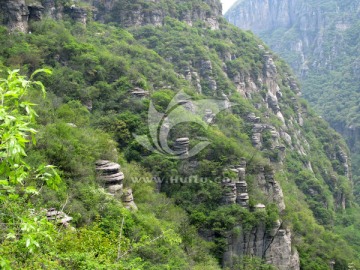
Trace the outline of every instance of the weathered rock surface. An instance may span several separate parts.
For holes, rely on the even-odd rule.
[[[46,215],[48,221],[53,221],[59,225],[61,225],[65,227],[69,227],[70,225],[70,223],[69,223],[73,218],[65,214],[64,212],[56,210],[55,208],[51,208],[47,210]]]
[[[135,88],[131,91],[131,94],[135,97],[141,98],[145,98],[145,97],[149,96],[149,91],[147,91],[141,88],[137,87]]]
[[[205,23],[206,26],[212,29],[219,29],[218,17],[222,15],[222,7],[220,2],[216,0],[205,0],[204,2],[210,6],[209,10],[205,10],[197,5],[192,5],[185,9],[176,11],[171,8],[167,2],[162,2],[159,0],[148,1],[144,3],[138,2],[133,4],[123,1],[106,0],[104,1],[96,0],[94,1],[90,1],[96,9],[94,13],[94,19],[103,22],[117,22],[126,27],[137,27],[150,24],[152,25],[159,26],[163,25],[165,17],[168,16],[175,17],[191,26],[196,22],[200,21]]]
[[[281,224],[279,220],[272,228],[266,228],[265,224],[261,223],[258,225],[247,231],[240,226],[236,227],[232,233],[229,233],[227,239],[228,245],[223,257],[223,267],[231,267],[237,257],[245,256],[256,256],[262,258],[267,262],[275,266],[280,270],[300,270],[299,253],[292,247],[291,234],[288,230],[281,228]],[[263,205],[259,205],[257,209],[262,209]]]
[[[116,195],[120,195],[123,203],[126,209],[137,211],[137,207],[134,201],[132,189],[128,188],[123,188],[124,174],[120,170],[121,166],[117,163],[112,162],[107,160],[97,160],[96,163],[96,169],[98,173],[98,178],[102,183],[110,194]]]
[[[29,11],[27,6],[25,2],[25,0],[4,0],[0,1],[0,16],[1,24],[7,25],[10,31],[14,31],[27,32],[28,30],[28,23]]]
[[[72,5],[72,6],[64,8],[64,13],[69,15],[73,20],[81,23],[85,25],[87,21],[87,12],[82,8],[78,7],[74,5]]]
[[[215,120],[215,113],[214,115],[211,109],[206,109],[204,118],[202,119],[208,124],[213,124]]]
[[[127,188],[129,189],[124,189],[122,196],[122,201],[125,207],[126,208],[130,210],[134,210],[136,211],[138,209],[134,201],[133,195],[132,193],[132,189]]]
[[[271,203],[275,203],[278,207],[279,211],[281,211],[285,210],[285,205],[283,192],[279,183],[275,180],[274,171],[272,168],[268,168],[260,167],[257,170],[257,181],[256,181],[258,188],[264,192],[264,194],[267,194],[268,202]]]
[[[60,19],[66,14],[76,21],[81,23],[86,24],[87,18],[87,12],[82,8],[73,5],[69,7],[61,5],[54,0],[41,0],[35,1],[28,3],[24,0],[0,0],[0,23],[7,26],[11,32],[16,31],[27,33],[28,31],[30,21],[39,21],[45,16],[55,19]]]
[[[237,195],[236,185],[232,180],[227,178],[228,179],[224,179],[222,183],[223,194],[222,203],[225,204],[232,204],[236,203]]]
[[[121,193],[123,188],[123,183],[124,175],[120,170],[120,165],[116,163],[105,160],[100,160],[96,162],[96,169],[99,175],[98,177],[99,179],[111,194],[114,194]]]
[[[249,202],[248,186],[245,179],[246,177],[246,161],[242,160],[240,164],[229,169],[230,172],[235,173],[236,177],[233,179],[227,178],[223,179],[222,184],[223,195],[222,202],[224,204],[232,204],[236,203],[240,205],[245,208],[248,208]]]
[[[188,156],[189,146],[190,142],[189,138],[185,137],[184,138],[180,138],[176,139],[174,146],[174,151],[175,151],[177,155],[182,156]]]

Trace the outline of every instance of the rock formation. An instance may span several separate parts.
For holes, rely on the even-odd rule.
[[[135,97],[141,98],[145,98],[145,97],[149,96],[149,92],[141,88],[137,87],[135,87],[131,92],[131,94]]]
[[[114,194],[121,193],[123,188],[123,183],[124,175],[120,170],[120,165],[106,160],[100,160],[96,162],[96,169],[99,175],[99,179],[111,194]]]
[[[82,8],[78,7],[74,5],[72,5],[72,6],[64,8],[64,13],[69,15],[74,21],[79,22],[85,25],[87,22],[87,11]]]
[[[276,266],[280,270],[300,270],[300,265],[299,254],[292,246],[291,234],[289,230],[282,228],[281,222],[277,221],[272,227],[268,228],[262,222],[249,230],[239,226],[229,233],[227,239],[228,245],[223,257],[223,267],[231,267],[234,263],[237,257],[245,256],[256,256],[264,259],[268,263]],[[262,211],[265,207],[264,205],[260,204],[256,206],[257,211]]]
[[[51,208],[47,210],[46,215],[48,221],[54,221],[56,224],[61,225],[65,227],[69,227],[70,225],[70,223],[69,223],[73,218],[65,214],[64,212],[56,210],[55,208]]]
[[[174,12],[168,4],[167,2],[162,2],[159,0],[153,0],[149,2],[138,2],[137,5],[131,4],[125,1],[119,1],[109,0],[101,1],[97,0],[91,2],[96,9],[94,12],[94,19],[103,22],[108,22],[110,21],[119,23],[125,27],[129,27],[133,26],[137,27],[147,25],[149,24],[157,26],[163,25],[166,16],[173,16],[191,26],[198,21],[204,22],[206,26],[212,29],[218,29],[219,27],[218,17],[222,15],[222,7],[220,2],[216,0],[205,0],[204,2],[209,5],[210,9],[207,11],[201,8],[201,6],[196,5],[192,5],[185,9]]]
[[[17,31],[27,33],[29,28],[29,22],[33,21],[37,21],[41,20],[45,15],[54,19],[61,19],[65,14],[70,16],[74,20],[81,23],[86,24],[87,18],[87,12],[82,8],[73,5],[69,7],[61,5],[54,0],[41,0],[30,2],[29,4],[24,0],[0,0],[0,23],[5,25],[9,28],[10,32]]]
[[[98,160],[96,163],[96,170],[98,173],[98,178],[102,183],[109,193],[113,195],[119,195],[125,207],[130,210],[137,210],[137,207],[135,203],[133,198],[132,189],[128,188],[123,188],[124,174],[120,170],[121,166],[119,164],[106,160]]]
[[[208,124],[213,124],[215,119],[215,113],[214,115],[211,109],[206,109],[204,118],[202,119]]]
[[[246,173],[246,161],[244,160],[237,166],[235,166],[228,171],[236,174],[236,177],[234,179],[226,178],[222,181],[223,196],[222,201],[223,204],[231,204],[238,203],[241,207],[245,208],[249,208],[249,196],[247,187],[248,187],[245,179]]]
[[[128,188],[123,190],[122,199],[122,201],[125,207],[126,208],[130,210],[134,210],[136,211],[138,209],[134,201],[133,195],[132,193],[132,189]]]
[[[10,31],[14,31],[27,32],[28,30],[28,23],[29,11],[27,5],[25,4],[25,0],[2,0],[0,3],[1,8],[0,9],[0,14],[1,24],[3,24],[7,25]]]
[[[222,185],[223,192],[222,203],[225,204],[232,204],[236,203],[237,196],[237,192],[236,185],[231,179],[227,178],[223,180]]]
[[[174,146],[174,150],[178,156],[186,156],[188,155],[189,147],[189,138],[185,137],[186,138],[180,138],[176,139]]]

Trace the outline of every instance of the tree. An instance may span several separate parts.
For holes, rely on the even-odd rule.
[[[29,80],[19,74],[19,70],[9,71],[8,77],[4,79],[0,79],[0,192],[0,222],[2,226],[2,233],[0,236],[0,243],[10,243],[20,251],[25,253],[33,253],[36,249],[40,248],[40,242],[44,240],[51,240],[50,234],[53,228],[52,224],[48,223],[44,215],[38,212],[31,211],[31,196],[38,194],[37,184],[41,183],[55,189],[61,180],[54,167],[49,165],[42,165],[36,168],[31,167],[25,160],[26,154],[26,147],[29,142],[36,143],[35,136],[36,130],[31,126],[35,123],[36,113],[33,107],[36,105],[27,101],[26,98],[28,91],[35,91],[38,87],[45,96],[45,89],[42,83],[37,81],[32,81],[33,77],[40,72],[50,73],[50,71],[44,69],[34,72]],[[3,269],[10,269],[10,263],[0,256],[0,267]],[[0,253],[3,254],[3,246],[0,246]]]

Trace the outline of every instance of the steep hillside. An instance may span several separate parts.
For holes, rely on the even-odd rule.
[[[353,154],[354,174],[358,182],[360,158],[358,154],[359,150],[359,88],[360,82],[357,75],[358,63],[358,53],[359,13],[360,7],[358,1],[338,1],[334,0],[322,1],[292,0],[267,1],[263,0],[249,0],[247,1],[238,1],[225,16],[232,24],[244,29],[251,29],[268,43],[271,48],[282,56],[293,68],[301,80],[304,96],[325,119],[339,132],[344,135]]]
[[[1,156],[6,170],[1,171],[1,219],[0,265],[6,269],[161,269],[331,269],[344,269],[360,267],[358,240],[359,216],[352,192],[351,169],[347,148],[341,137],[300,98],[300,89],[288,66],[251,33],[240,30],[226,22],[221,16],[221,4],[216,0],[168,1],[18,1],[1,1],[0,62],[2,77],[6,77],[5,68],[19,68],[21,73],[28,76],[37,69],[47,67],[53,74],[37,74],[32,78],[42,81],[49,92],[45,100],[34,88],[28,88],[29,94],[16,95],[27,83],[13,73],[1,82],[3,120]],[[12,158],[11,144],[6,143],[10,133],[24,121],[32,105],[26,100],[37,104],[36,144],[24,143],[31,131],[20,126],[18,136],[13,137],[25,148],[27,156],[19,155],[27,164],[22,181],[13,181],[19,171],[19,158]],[[54,184],[40,172],[29,173],[41,164],[54,164],[63,180]],[[45,219],[59,221],[63,226],[57,228]]]

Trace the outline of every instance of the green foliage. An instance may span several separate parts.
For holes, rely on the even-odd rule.
[[[30,193],[20,204],[18,200],[6,200],[6,222],[13,223],[11,213],[30,218],[13,225],[16,240],[1,238],[1,268],[26,269],[213,269],[217,269],[227,246],[228,233],[249,233],[259,225],[269,229],[280,219],[283,227],[292,229],[294,244],[300,253],[302,269],[327,269],[329,259],[335,259],[340,270],[352,263],[357,266],[357,247],[350,241],[351,235],[357,228],[357,219],[343,213],[338,199],[343,195],[349,199],[348,208],[352,203],[351,187],[338,156],[339,150],[345,148],[339,137],[302,102],[301,106],[309,112],[303,128],[294,123],[296,94],[288,86],[288,66],[275,58],[279,74],[278,83],[283,94],[280,104],[289,128],[266,108],[253,105],[262,102],[267,90],[259,80],[263,75],[264,60],[263,53],[258,45],[262,43],[249,32],[240,31],[220,20],[222,30],[214,31],[197,22],[193,28],[176,19],[181,14],[200,8],[211,15],[212,11],[204,1],[189,1],[115,1],[113,10],[104,16],[105,21],[123,23],[121,15],[129,9],[143,8],[151,12],[161,6],[167,16],[162,27],[146,26],[125,30],[112,25],[89,21],[86,27],[67,21],[44,21],[32,23],[32,35],[10,35],[5,31],[0,31],[0,63],[13,67],[21,66],[22,72],[28,73],[40,66],[49,66],[54,70],[51,76],[35,75],[44,82],[50,92],[45,100],[33,92],[27,95],[28,100],[38,104],[39,123],[36,127],[37,145],[29,145],[27,136],[18,142],[26,151],[27,157],[20,153],[20,158],[35,168],[40,164],[55,164],[64,180],[55,191],[45,185],[39,190],[40,196],[34,197]],[[179,125],[170,132],[169,140],[189,135],[192,144],[205,137],[212,143],[193,159],[178,161],[147,151],[134,140],[132,134],[148,134],[147,115],[150,97],[158,111],[164,112],[175,94],[182,89],[194,99],[222,97],[224,92],[236,106],[217,115],[215,123],[205,130],[194,124]],[[125,176],[124,186],[132,188],[139,211],[133,213],[125,209],[117,196],[110,196],[96,178],[94,162],[100,158],[120,162]],[[246,180],[249,186],[250,209],[222,204],[223,193],[221,182],[226,177],[237,179],[238,175],[228,170],[239,165],[244,158],[247,162]],[[293,135],[289,144],[280,138],[279,143],[286,146],[287,156],[281,168],[271,133],[267,131],[262,134],[264,152],[254,148],[251,139],[253,125],[246,121],[250,111],[261,118],[261,122]],[[282,184],[287,208],[280,214],[277,206],[259,186],[260,168],[270,171],[273,165],[278,174],[274,178]],[[76,231],[59,228],[45,222],[41,208],[56,207],[71,215]],[[261,90],[248,100],[236,91],[237,87],[233,82],[238,77],[252,79]],[[232,269],[273,269],[259,258],[242,257]],[[141,99],[130,94],[137,87],[146,89],[151,95]],[[16,111],[16,121],[27,121],[26,105]],[[256,203],[266,203],[266,211],[252,211]],[[309,142],[308,156],[299,153],[306,144],[304,137]],[[208,75],[216,82],[217,90],[206,80]],[[192,83],[181,76],[190,70]],[[206,241],[200,238],[198,231],[211,236]],[[199,93],[196,76],[200,78],[202,93]],[[193,175],[200,181],[188,182]],[[307,169],[311,161],[313,172]],[[30,205],[36,211],[29,214]],[[211,62],[211,70],[205,67]],[[30,187],[26,178],[25,187]],[[184,110],[184,116],[191,114]],[[32,228],[42,228],[39,232]]]
[[[35,136],[36,130],[31,127],[35,121],[36,113],[33,107],[35,105],[25,99],[28,91],[35,91],[34,86],[40,86],[43,94],[45,94],[45,89],[41,82],[28,80],[24,77],[19,75],[18,70],[9,71],[8,77],[4,79],[0,79],[0,118],[1,122],[0,131],[0,158],[1,162],[0,169],[0,201],[2,232],[0,241],[6,244],[0,246],[1,253],[8,247],[12,249],[24,254],[24,256],[30,256],[36,252],[43,249],[43,245],[49,244],[52,240],[51,235],[54,230],[53,225],[44,217],[35,212],[32,212],[26,208],[31,206],[31,197],[39,193],[38,186],[45,185],[55,190],[60,182],[60,178],[53,166],[40,165],[39,167],[33,167],[26,163],[26,144],[30,142],[28,138],[32,137],[32,143],[36,143]],[[10,261],[3,257],[0,260],[2,268],[10,269]],[[38,70],[32,74],[31,79],[39,72],[44,72],[51,73],[47,70]]]
[[[35,185],[39,185],[32,180],[44,181],[49,187],[55,187],[59,182],[59,178],[52,166],[47,166],[43,165],[37,168],[31,168],[25,161],[26,152],[25,148],[31,136],[32,143],[36,143],[35,136],[36,130],[30,126],[35,122],[36,113],[32,106],[36,105],[24,99],[27,93],[35,85],[39,86],[45,95],[44,87],[41,82],[34,82],[26,80],[26,78],[18,74],[18,70],[10,71],[7,79],[0,79],[0,97],[1,101],[0,108],[0,119],[2,122],[0,129],[1,139],[0,152],[1,166],[0,164],[1,178],[1,187],[0,200],[6,200],[8,195],[18,196],[19,193],[30,194],[36,193]],[[51,72],[47,70],[37,70],[31,77],[42,71]],[[54,172],[54,178],[49,172]]]

